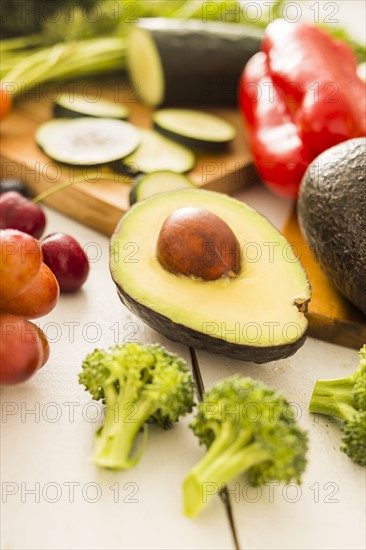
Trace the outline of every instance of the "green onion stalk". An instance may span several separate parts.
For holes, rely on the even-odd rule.
[[[2,75],[2,84],[10,95],[16,96],[29,90],[35,86],[50,81],[60,81],[92,76],[100,76],[104,74],[120,71],[126,67],[126,40],[122,37],[103,37],[89,40],[77,40],[70,42],[58,43],[51,47],[38,50],[19,60],[9,71]]]

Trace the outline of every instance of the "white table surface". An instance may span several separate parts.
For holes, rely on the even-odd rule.
[[[46,209],[48,219],[47,232],[60,230],[72,234],[85,246],[92,261],[89,279],[78,294],[61,297],[55,311],[38,321],[51,343],[51,357],[47,365],[23,385],[1,388],[1,548],[5,550],[200,549],[232,549],[233,542],[224,506],[218,497],[213,498],[201,515],[193,521],[183,517],[181,486],[183,477],[205,452],[187,427],[192,417],[188,417],[167,432],[151,427],[146,451],[137,467],[127,472],[111,472],[96,468],[90,460],[94,434],[100,423],[101,410],[77,382],[82,358],[96,347],[104,347],[134,338],[144,342],[160,342],[190,360],[186,347],[168,341],[135,318],[119,301],[108,268],[108,239],[52,210]],[[343,376],[353,371],[359,361],[356,351],[310,339],[292,358],[260,366],[199,352],[199,359],[205,386],[236,372],[255,377],[283,391],[298,410],[300,424],[310,432],[309,464],[301,487],[271,484],[258,492],[243,481],[232,483],[229,488],[234,519],[241,547],[246,550],[293,549],[303,550],[330,549],[365,549],[365,470],[355,465],[339,450],[340,436],[338,428],[326,418],[308,415],[307,408],[315,379]],[[239,196],[268,216],[279,227],[290,210],[291,202],[277,198],[259,185],[242,191]],[[338,2],[343,13],[362,14],[352,20],[355,33],[363,33],[354,26],[362,20],[363,2]]]

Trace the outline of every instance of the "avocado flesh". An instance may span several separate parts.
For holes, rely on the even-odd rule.
[[[317,261],[332,283],[349,301],[366,314],[366,138],[357,138],[341,143],[319,155],[309,166],[303,178],[300,188],[298,207],[299,224],[305,238]]]
[[[154,196],[135,205],[122,219],[111,240],[110,270],[122,300],[129,308],[151,326],[173,340],[240,359],[261,363],[285,357],[295,352],[304,343],[307,327],[307,320],[304,312],[311,293],[305,272],[286,239],[262,216],[244,204],[223,194],[208,191],[184,189]],[[156,244],[161,226],[167,217],[176,210],[186,206],[193,206],[207,209],[219,216],[231,227],[241,246],[242,254],[242,269],[238,277],[206,281],[172,274],[163,269],[156,257]],[[127,262],[124,257],[129,246],[135,250],[135,256]]]

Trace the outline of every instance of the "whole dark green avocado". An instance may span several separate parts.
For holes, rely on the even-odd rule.
[[[336,288],[366,315],[366,138],[357,138],[339,144],[325,151],[310,164],[303,178],[300,188],[298,207],[299,223],[302,231],[316,259]]]

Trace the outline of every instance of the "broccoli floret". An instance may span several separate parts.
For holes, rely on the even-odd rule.
[[[145,448],[148,422],[155,422],[166,430],[178,419],[192,410],[194,398],[194,386],[192,377],[184,360],[169,352],[159,345],[143,345],[139,343],[129,343],[121,346],[117,345],[107,350],[95,350],[85,358],[78,381],[85,386],[95,400],[102,400],[106,406],[104,424],[97,433],[93,458],[94,463],[99,466],[114,469],[127,469],[133,467],[139,460]],[[141,429],[143,433],[140,449],[137,453],[134,445]]]
[[[322,414],[341,419],[343,421],[342,428],[343,435],[342,440],[341,450],[347,454],[354,462],[362,466],[366,466],[366,345],[364,345],[359,352],[360,360],[358,367],[350,376],[339,379],[329,380],[318,380],[315,385],[309,406],[311,412]]]
[[[208,449],[204,457],[188,474],[183,485],[185,515],[193,518],[201,511],[208,496],[221,490],[225,484],[246,472],[250,482],[259,485],[273,481],[282,481],[287,483],[293,480],[299,482],[306,465],[307,435],[296,423],[295,412],[286,399],[274,390],[265,386],[261,382],[235,375],[219,382],[207,392],[198,407],[198,412],[191,426],[194,433]]]

